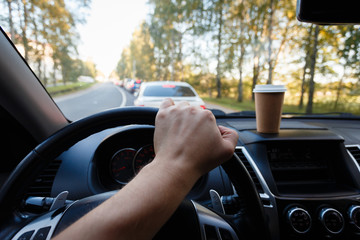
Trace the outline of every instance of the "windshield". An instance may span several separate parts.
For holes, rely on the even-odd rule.
[[[258,84],[286,85],[283,113],[317,114],[342,112],[360,115],[360,68],[359,59],[360,33],[359,26],[323,26],[301,23],[295,19],[296,0],[275,1],[269,0],[137,0],[127,1],[75,0],[11,1],[0,2],[0,24],[66,116],[72,121],[106,109],[134,105],[142,83],[156,81],[179,81],[189,83],[204,101],[206,107],[219,109],[228,112],[251,111],[255,109],[253,88]],[[157,90],[149,88],[146,93]],[[171,92],[162,95],[171,96]]]
[[[144,89],[143,96],[163,97],[194,97],[195,95],[193,91],[188,87],[181,86],[167,85],[160,85],[158,86],[148,86]]]

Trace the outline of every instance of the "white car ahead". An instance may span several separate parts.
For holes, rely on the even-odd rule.
[[[135,106],[159,107],[162,101],[166,98],[171,98],[175,103],[175,104],[182,101],[186,101],[190,103],[190,105],[199,106],[205,109],[205,105],[202,99],[198,95],[194,89],[191,85],[185,82],[163,81],[157,81],[153,82],[148,82],[141,84],[140,91],[137,98],[134,102]]]

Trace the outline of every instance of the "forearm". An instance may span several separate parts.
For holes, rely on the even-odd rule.
[[[168,220],[194,184],[200,175],[196,173],[186,172],[186,177],[182,176],[184,170],[180,166],[176,166],[176,160],[174,165],[168,165],[161,163],[161,159],[155,159],[154,161],[142,169],[136,178],[115,195],[62,233],[56,239],[86,239],[151,239],[165,222]]]
[[[233,152],[238,138],[235,131],[222,127],[217,127],[214,115],[209,111],[190,106],[187,102],[175,106],[171,99],[167,99],[162,104],[157,115],[155,123],[154,143],[156,158],[148,165],[128,184],[115,195],[60,234],[57,240],[62,239],[151,239],[161,227],[171,216],[200,176],[229,159]]]

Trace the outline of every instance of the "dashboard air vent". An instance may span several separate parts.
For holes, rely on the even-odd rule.
[[[256,187],[259,194],[264,193],[264,191],[260,182],[256,174],[248,160],[244,154],[242,150],[243,149],[236,149],[235,152],[239,158],[246,168],[252,179]]]
[[[28,196],[37,196],[50,197],[51,193],[52,186],[57,172],[61,164],[61,160],[55,160],[50,163],[48,167],[44,169],[38,177],[37,177],[32,185],[30,185],[26,194]]]
[[[360,150],[358,146],[348,146],[350,147],[346,147],[347,149],[356,161],[360,167]]]

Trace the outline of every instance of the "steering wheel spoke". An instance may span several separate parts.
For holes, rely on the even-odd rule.
[[[192,201],[196,210],[197,215],[199,222],[202,239],[212,239],[237,240],[239,239],[235,231],[231,225],[220,216],[214,212],[197,203]]]

